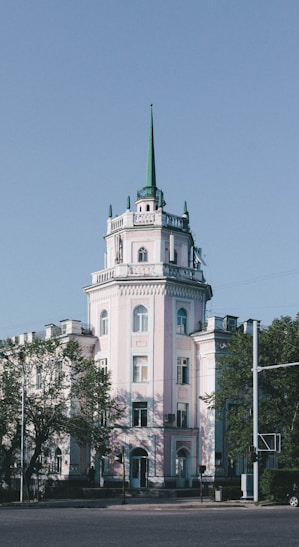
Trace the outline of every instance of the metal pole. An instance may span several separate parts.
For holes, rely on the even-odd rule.
[[[122,504],[124,504],[126,503],[125,494],[125,461],[124,446],[122,449]]]
[[[258,453],[258,321],[254,319],[253,324],[253,443],[254,449],[256,456]],[[254,502],[258,502],[258,462],[256,457],[253,463],[253,492]]]
[[[25,395],[25,384],[24,369],[22,360],[21,359],[22,371],[22,380],[21,391],[22,389],[21,397],[22,395],[21,404],[22,405],[21,412],[21,448],[20,446],[21,452],[21,459],[20,482],[20,502],[23,502],[24,480],[24,417]]]

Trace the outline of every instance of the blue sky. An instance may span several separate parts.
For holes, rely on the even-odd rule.
[[[256,318],[266,325],[282,315],[295,316],[299,309],[298,200],[299,146],[299,1],[293,0],[49,0],[12,0],[0,2],[0,165],[1,199],[0,339],[24,332],[41,330],[45,324],[68,318],[87,320],[87,307],[83,287],[90,283],[92,272],[103,268],[104,240],[109,203],[115,215],[124,212],[129,194],[133,204],[137,191],[144,186],[150,111],[149,106],[153,102],[157,184],[164,192],[168,212],[181,215],[185,199],[188,204],[192,232],[206,259],[205,278],[213,287],[214,296],[208,307],[208,315],[237,315],[241,320]]]

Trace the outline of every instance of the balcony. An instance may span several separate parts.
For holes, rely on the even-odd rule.
[[[136,226],[151,226],[168,227],[172,229],[177,229],[185,232],[189,232],[189,225],[187,217],[168,214],[160,209],[156,211],[146,212],[134,212],[128,211],[118,217],[108,219],[107,228],[107,235],[129,228]]]
[[[139,263],[137,264],[119,264],[112,268],[96,272],[92,274],[92,285],[96,285],[108,283],[114,280],[133,278],[137,279],[154,278],[152,279],[165,278],[170,278],[182,281],[190,281],[200,283],[205,283],[202,270],[196,270],[185,267],[181,267],[171,264],[161,264]]]

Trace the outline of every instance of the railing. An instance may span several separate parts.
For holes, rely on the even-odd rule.
[[[168,227],[178,229],[187,232],[189,231],[189,225],[187,217],[168,214],[160,209],[156,211],[136,212],[128,211],[122,215],[113,219],[109,219],[107,233],[111,233],[135,226],[147,226],[151,225]]]
[[[168,277],[183,280],[187,280],[199,282],[204,282],[203,273],[201,270],[195,270],[191,268],[181,267],[171,264],[161,264],[139,263],[137,264],[121,264],[109,269],[96,272],[92,274],[92,284],[102,284],[110,282],[114,279],[134,277],[139,277],[143,278],[148,277],[156,278],[163,277]]]

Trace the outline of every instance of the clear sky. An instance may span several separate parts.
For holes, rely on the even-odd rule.
[[[212,285],[214,296],[208,307],[208,315],[237,315],[242,321],[253,317],[268,326],[274,318],[299,313],[298,190],[299,156],[299,0],[45,0],[0,0],[0,166],[1,198],[0,339],[19,333],[40,330],[48,323],[68,318],[87,321],[87,305],[83,287],[91,283],[91,272],[103,269],[104,241],[109,204],[113,206],[113,216],[125,212],[128,194],[133,207],[137,191],[144,186],[150,111],[149,105],[153,102],[157,184],[165,193],[166,211],[180,215],[187,200],[191,227],[197,246],[202,247],[207,265],[204,269],[206,280]]]

